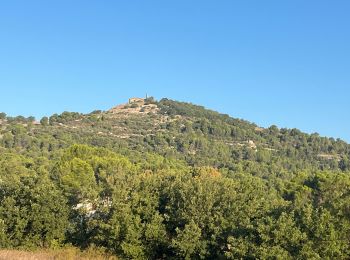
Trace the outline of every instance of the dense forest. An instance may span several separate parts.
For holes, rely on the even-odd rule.
[[[252,123],[215,112],[196,105],[164,99],[157,101],[152,98],[131,100],[128,104],[118,106],[107,111],[94,111],[88,114],[66,112],[42,118],[39,123],[34,117],[10,117],[0,112],[0,248],[33,250],[43,248],[62,248],[68,245],[83,249],[94,247],[124,259],[350,259],[350,145],[339,139],[321,137],[318,133],[306,134],[297,129],[279,128],[275,125],[265,129]]]

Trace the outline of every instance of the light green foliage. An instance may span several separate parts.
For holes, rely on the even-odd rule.
[[[185,259],[192,259],[193,256],[198,255],[202,259],[206,253],[206,247],[205,242],[201,238],[201,229],[193,222],[195,221],[190,221],[190,223],[185,225],[184,230],[176,229],[177,236],[173,239],[172,244],[174,248],[178,251],[178,256]]]
[[[69,161],[60,163],[57,168],[59,181],[59,184],[69,198],[75,202],[77,202],[89,199],[94,199],[96,196],[98,191],[93,169],[89,164],[79,158],[75,158]]]
[[[48,178],[47,173],[41,172],[37,172],[33,169],[30,161],[22,157],[9,155],[3,155],[0,161],[0,199],[1,203],[0,208],[0,247],[24,247],[28,248],[37,247],[50,247],[62,243],[65,238],[65,230],[68,225],[68,209],[66,205],[66,199],[53,183]]]

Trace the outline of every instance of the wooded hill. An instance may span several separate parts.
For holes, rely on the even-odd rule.
[[[34,118],[8,117],[4,113],[0,113],[0,248],[11,249],[58,248],[70,244],[83,249],[93,246],[127,259],[346,259],[350,257],[350,145],[339,139],[321,137],[317,134],[307,134],[295,129],[263,128],[244,120],[237,119],[191,104],[164,99],[157,101],[152,98],[130,100],[128,104],[118,106],[108,111],[95,111],[89,114],[66,112],[36,122]]]

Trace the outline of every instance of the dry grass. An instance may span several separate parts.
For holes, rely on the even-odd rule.
[[[88,260],[92,259],[101,260],[107,259],[108,260],[117,260],[117,257],[106,254],[95,248],[92,248],[85,251],[81,251],[76,248],[66,248],[68,249],[52,250],[43,250],[31,252],[27,251],[11,250],[0,250],[0,260],[59,260]]]

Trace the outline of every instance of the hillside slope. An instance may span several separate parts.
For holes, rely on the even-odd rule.
[[[110,148],[115,151],[128,149],[141,152],[153,152],[169,158],[174,158],[184,160],[191,165],[208,165],[220,168],[234,169],[236,164],[240,162],[249,162],[270,165],[293,172],[305,168],[311,168],[317,170],[340,170],[345,171],[350,169],[350,145],[339,139],[321,137],[317,134],[306,134],[296,129],[278,129],[275,125],[265,129],[246,121],[233,118],[195,105],[164,99],[158,102],[151,98],[146,100],[140,99],[132,104],[120,105],[106,112],[98,111],[88,114],[65,112],[60,115],[54,115],[50,117],[49,124],[34,124],[21,117],[7,119],[0,122],[2,130],[0,138],[0,144],[7,149],[13,149],[25,153],[32,149],[39,153],[47,153],[77,143]]]
[[[265,129],[246,121],[230,117],[192,104],[163,99],[159,101],[150,99],[131,99],[128,104],[120,105],[105,111],[97,111],[87,114],[66,112],[36,121],[32,118],[17,117],[11,118],[0,112],[0,250],[11,255],[23,254],[12,249],[29,250],[64,255],[70,252],[69,248],[78,247],[72,252],[78,256],[88,256],[95,252],[97,257],[114,255],[121,259],[350,259],[350,145],[342,141],[303,133],[296,129],[278,129],[275,125]]]

